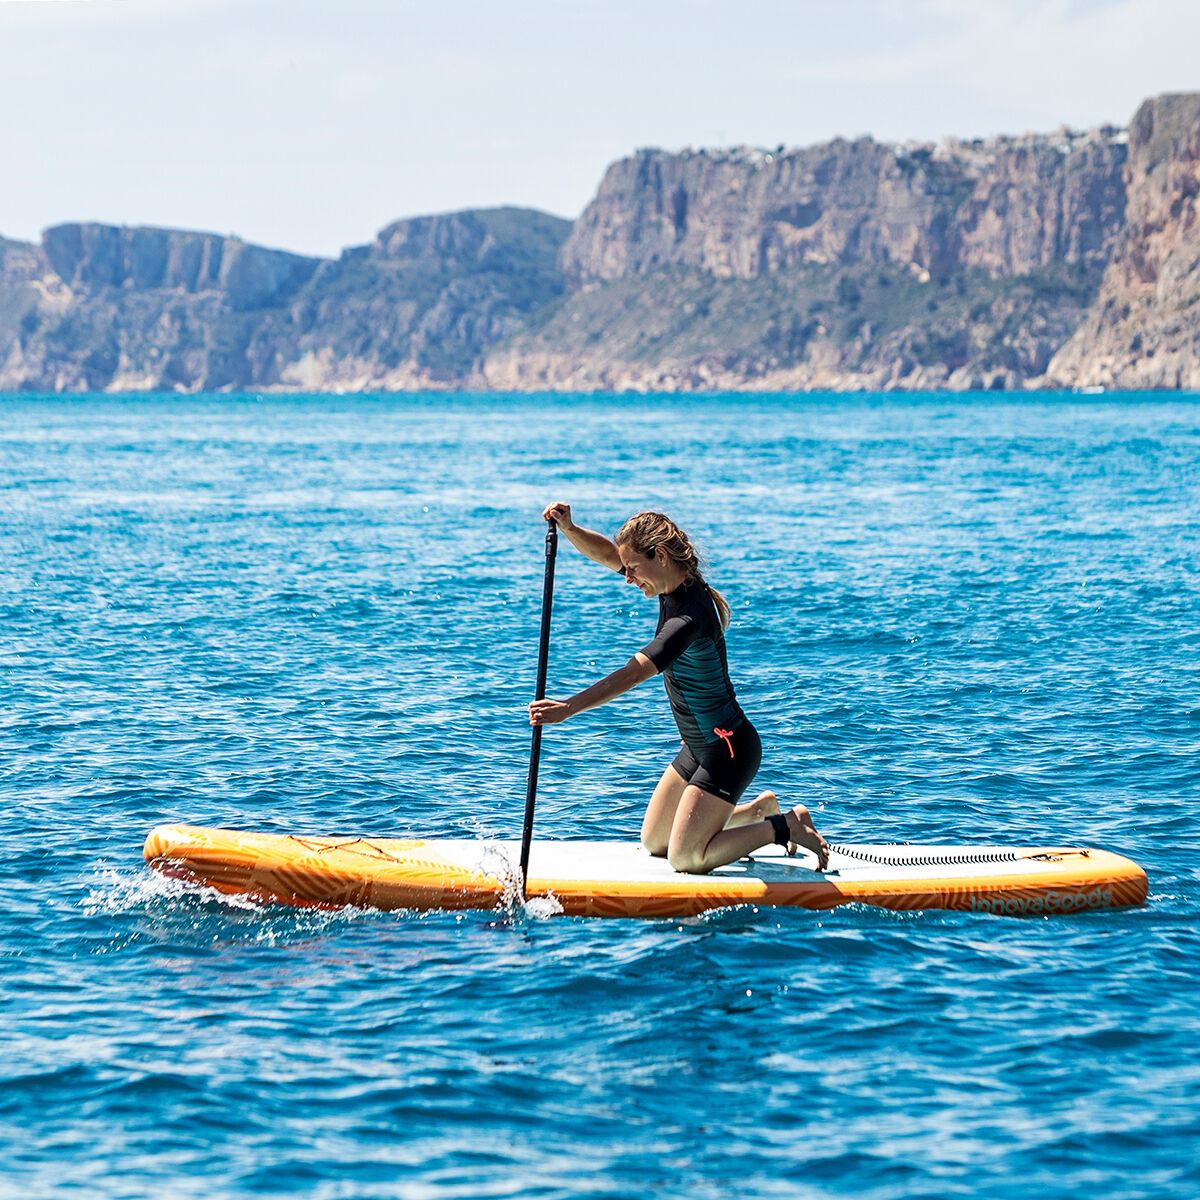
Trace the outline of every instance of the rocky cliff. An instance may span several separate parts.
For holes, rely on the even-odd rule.
[[[559,296],[565,288],[556,258],[571,225],[565,220],[529,210],[499,209],[399,221],[382,230],[370,245],[346,251],[338,260],[324,263],[286,311],[267,320],[259,332],[264,384],[316,390],[400,389],[463,386],[475,378],[477,365],[490,348],[524,328],[532,314]]]
[[[1131,123],[1127,181],[1128,198],[1125,223],[1103,278],[1097,300],[1075,334],[1051,361],[1046,382],[1061,386],[1134,389],[1157,388],[1200,390],[1200,95],[1166,95],[1142,104]]]
[[[334,260],[313,259],[202,233],[70,224],[45,231],[40,246],[0,240],[0,388],[33,390],[217,389],[404,390],[423,388],[561,389],[978,389],[1082,386],[1200,388],[1200,96],[1164,96],[1141,106],[1128,132],[1112,128],[928,145],[839,140],[807,149],[640,152],[609,168],[592,203],[574,224],[530,210],[500,209],[401,220]]]
[[[101,293],[108,289],[165,290],[189,295],[219,293],[234,312],[270,307],[287,299],[312,276],[320,260],[249,245],[235,238],[149,228],[128,228],[91,224],[70,224],[47,229],[42,238],[43,253],[58,279],[75,292]]]
[[[613,165],[564,246],[561,263],[573,295],[487,358],[483,372],[489,386],[500,388],[685,388],[844,389],[1015,388],[1039,377],[1088,309],[1123,223],[1125,134],[1106,127],[1092,132],[890,147],[865,138],[802,150],[666,153],[646,151]]]
[[[1061,262],[1104,266],[1122,222],[1124,137],[1114,129],[1076,135],[1064,130],[1053,136],[889,147],[867,138],[798,150],[666,153],[646,150],[609,168],[594,199],[577,222],[561,256],[566,277],[574,288],[649,273],[669,265],[698,268],[719,277],[749,278],[796,266],[877,263],[909,264],[938,276],[976,267],[997,278],[1021,275]]]
[[[347,250],[337,261],[303,257],[209,234],[88,224],[58,226],[45,232],[40,246],[0,241],[0,388],[34,390],[381,389],[456,385],[469,376],[487,348],[519,329],[526,318],[564,290],[556,257],[570,222],[525,210],[501,209],[400,221],[383,230],[371,244]]]
[[[253,385],[254,377],[242,354],[264,310],[286,303],[313,275],[320,260],[249,245],[237,239],[191,232],[72,223],[45,230],[41,246],[11,247],[0,266],[0,309],[19,317],[0,333],[0,387],[58,391]]]

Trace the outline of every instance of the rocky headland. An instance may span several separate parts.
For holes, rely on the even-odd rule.
[[[501,209],[400,221],[382,230],[371,244],[346,250],[336,261],[299,256],[208,234],[96,225],[66,225],[45,230],[40,246],[0,241],[0,388],[12,390],[395,390],[455,386],[472,374],[486,349],[521,329],[531,314],[562,293],[564,285],[556,256],[571,223],[541,213]]]
[[[800,149],[641,151],[610,166],[595,197],[575,223],[512,207],[400,220],[336,259],[311,258],[204,233],[78,224],[47,229],[38,245],[0,240],[0,389],[29,391],[234,390],[543,390],[1200,388],[1200,95],[1172,95],[1143,103],[1129,126],[970,141],[889,145],[865,138]]]
[[[1050,362],[1045,381],[1052,386],[1200,390],[1200,96],[1174,95],[1147,102],[1137,112],[1130,128],[1130,152],[1126,172],[1127,198],[1125,220],[1095,300],[1077,330]]]

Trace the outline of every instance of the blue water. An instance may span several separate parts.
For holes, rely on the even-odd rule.
[[[467,398],[0,398],[0,767],[4,853],[0,863],[0,1194],[36,1197],[571,1197],[1194,1197],[1200,1193],[1200,877],[1195,809],[1200,790],[1200,401],[1165,397]],[[732,910],[680,922],[591,921],[518,912],[431,915],[271,910],[183,888],[144,871],[140,842],[156,822],[187,821],[283,831],[509,837],[520,831],[543,564],[541,505],[570,499],[580,521],[611,531],[636,508],[665,507],[704,544],[710,578],[732,599],[731,670],[767,747],[760,782],[810,806],[834,839],[1085,843],[1129,853],[1149,870],[1152,899],[1141,910],[1022,920],[933,912]],[[538,835],[634,838],[645,798],[676,744],[661,688],[653,685],[545,734]],[[564,547],[556,584],[550,694],[567,694],[616,666],[651,637],[655,607]]]

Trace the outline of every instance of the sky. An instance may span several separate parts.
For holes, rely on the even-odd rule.
[[[48,225],[82,220],[210,231],[310,254],[333,256],[400,217],[514,203],[574,219],[589,202],[608,164],[642,147],[803,146],[867,133],[883,141],[926,140],[1127,124],[1142,99],[1168,92],[1200,91],[1200,2],[1191,0],[322,0],[0,0],[0,236],[34,242]]]

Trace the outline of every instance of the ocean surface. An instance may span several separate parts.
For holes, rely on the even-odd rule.
[[[967,397],[0,397],[0,1194],[6,1197],[629,1198],[1195,1197],[1200,1194],[1200,537],[1200,399],[1156,396]],[[521,911],[416,914],[264,908],[156,878],[142,866],[141,843],[153,824],[182,821],[291,832],[514,838],[522,822],[544,554],[541,508],[565,498],[581,523],[612,532],[633,510],[665,508],[704,546],[710,580],[731,599],[730,670],[766,744],[760,783],[810,807],[831,839],[1085,844],[1127,853],[1148,869],[1151,901],[1141,909],[1032,920],[937,912],[731,910],[683,921],[590,921]],[[677,745],[661,685],[656,682],[545,734],[536,835],[636,838],[646,797]],[[557,568],[549,694],[565,696],[620,664],[653,635],[656,607],[562,542]]]

